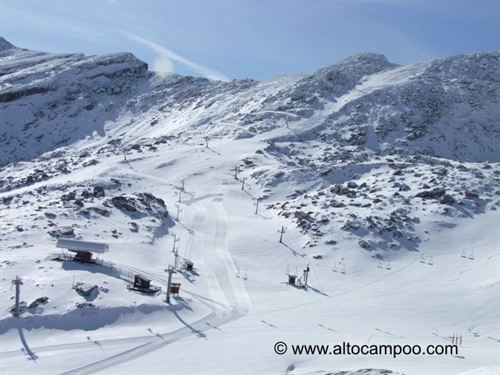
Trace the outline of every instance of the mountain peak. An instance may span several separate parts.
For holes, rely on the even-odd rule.
[[[4,38],[0,36],[0,51],[9,50],[7,49],[12,49],[17,48],[9,42]]]
[[[385,55],[377,53],[369,52],[361,52],[348,57],[347,58],[340,61],[339,63],[358,61],[361,62],[379,62],[377,63],[392,65],[387,59]]]
[[[337,68],[352,70],[366,70],[368,74],[374,73],[374,72],[396,67],[397,64],[392,63],[387,59],[385,55],[371,52],[363,52],[351,56],[344,59],[332,66],[326,69]]]
[[[357,80],[363,76],[373,74],[391,68],[397,67],[398,65],[390,62],[384,55],[370,52],[362,52],[346,58],[333,65],[320,69],[313,74],[313,76],[329,76],[337,72],[342,72],[349,77],[350,80]]]

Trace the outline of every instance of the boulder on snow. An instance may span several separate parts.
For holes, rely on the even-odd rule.
[[[440,202],[442,204],[452,205],[456,203],[456,199],[452,196],[449,194],[445,194],[441,197]]]
[[[47,218],[52,219],[56,218],[56,214],[55,214],[51,212],[46,212],[44,213]]]
[[[410,188],[407,184],[403,183],[402,182],[399,186],[399,191],[409,191],[410,189]]]
[[[351,189],[347,187],[343,187],[340,185],[334,185],[330,190],[331,193],[339,195],[344,195],[350,198],[355,198],[356,196],[356,191],[352,190]]]
[[[43,304],[49,303],[48,302],[49,298],[44,296],[45,297],[40,297],[35,300],[28,305],[28,308],[31,309],[35,309],[39,306]]]
[[[99,293],[98,286],[96,285],[84,283],[78,283],[74,285],[74,287],[75,291],[82,296],[86,297],[87,298],[94,296]]]
[[[66,227],[61,227],[57,229],[49,231],[48,234],[53,237],[59,238],[60,237],[74,237],[75,235],[74,230],[73,228],[69,226],[64,226]]]
[[[105,196],[105,191],[103,187],[101,186],[95,186],[93,190],[93,191],[92,195],[96,198],[100,198]]]
[[[343,202],[335,200],[333,200],[330,202],[330,206],[336,208],[340,208],[345,206],[345,204]]]
[[[68,202],[76,199],[76,193],[77,192],[73,191],[62,195],[61,198],[62,201],[64,202]]]
[[[442,197],[446,193],[444,189],[438,188],[430,190],[424,190],[416,194],[416,198],[417,197],[425,199],[438,199]]]
[[[365,249],[369,249],[371,247],[369,242],[363,239],[360,239],[358,242],[359,246]]]
[[[92,216],[93,213],[101,216],[108,217],[110,216],[110,211],[107,210],[103,208],[97,207],[87,207],[87,208],[80,210],[79,213],[80,214],[88,218]]]
[[[76,302],[76,307],[79,308],[95,308],[94,304],[93,304],[89,302],[78,302],[77,304]]]

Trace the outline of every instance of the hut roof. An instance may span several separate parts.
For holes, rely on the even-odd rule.
[[[104,243],[85,241],[70,239],[58,239],[56,247],[61,248],[65,248],[69,250],[74,252],[81,251],[96,252],[100,253],[105,252],[109,250],[108,244]]]

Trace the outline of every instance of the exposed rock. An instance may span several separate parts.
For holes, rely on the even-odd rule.
[[[95,186],[93,190],[93,191],[92,195],[96,198],[100,198],[105,196],[105,191],[103,187],[101,186]]]
[[[90,297],[94,295],[92,294],[98,294],[99,292],[98,287],[99,286],[85,283],[79,283],[81,282],[74,284],[74,288],[77,293],[85,297]]]
[[[331,192],[338,195],[344,195],[348,197],[352,198],[356,197],[356,191],[352,190],[348,188],[345,188],[340,185],[335,185],[330,189],[330,193]]]
[[[80,214],[86,217],[91,217],[93,212],[94,213],[97,214],[97,215],[105,217],[109,217],[111,212],[103,208],[97,207],[87,207],[87,208],[80,210],[79,213]]]
[[[73,191],[62,195],[61,198],[62,201],[65,202],[71,201],[76,199],[76,193],[77,192]]]
[[[331,207],[340,208],[345,206],[346,205],[342,202],[336,200],[332,200],[330,203],[330,205]]]
[[[48,303],[49,298],[47,297],[39,297],[28,305],[29,310],[30,309],[34,309],[36,308],[40,305]]]
[[[352,230],[356,230],[360,228],[360,224],[361,223],[350,220],[346,220],[344,224],[341,228],[341,230],[347,231]]]
[[[72,227],[66,226],[65,227],[61,227],[55,230],[49,231],[48,234],[53,237],[59,238],[60,237],[74,237],[75,235],[74,230]]]
[[[371,247],[369,242],[363,239],[360,239],[358,242],[359,246],[365,249],[369,249]]]
[[[449,194],[445,194],[441,197],[440,202],[442,204],[452,205],[456,203],[456,199],[452,196]]]
[[[408,184],[402,183],[401,183],[399,187],[399,191],[408,191],[410,190],[410,186],[406,185]]]
[[[152,216],[160,219],[164,219],[168,217],[168,212],[165,204],[163,200],[149,193],[141,193],[133,195],[129,194],[124,194],[114,197],[110,201],[111,205],[123,212],[125,214],[131,217],[137,217]]]
[[[137,207],[136,200],[134,197],[121,196],[116,196],[111,199],[111,204],[123,212],[132,213],[137,211]]]
[[[479,197],[480,196],[476,193],[471,191],[466,191],[465,194],[465,198],[468,199],[475,200],[473,199],[478,199]]]
[[[85,167],[91,166],[95,165],[99,163],[98,160],[94,159],[93,159],[86,161],[82,163],[82,166]]]
[[[77,304],[76,302],[76,307],[79,308],[95,308],[94,304],[93,304],[90,302],[78,302]]]
[[[416,194],[416,198],[417,197],[425,199],[438,199],[440,198],[446,193],[444,189],[436,188],[437,189],[429,190],[425,190],[420,192]]]

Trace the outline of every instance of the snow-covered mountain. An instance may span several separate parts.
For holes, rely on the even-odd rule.
[[[171,365],[175,372],[306,373],[351,370],[355,373],[455,373],[468,370],[496,371],[499,336],[498,213],[500,202],[500,52],[463,55],[402,67],[375,53],[361,53],[309,75],[284,76],[261,82],[251,80],[215,81],[172,74],[167,79],[147,70],[147,65],[128,52],[99,56],[48,53],[19,49],[0,37],[0,242],[2,256],[0,294],[10,297],[10,281],[16,274],[24,278],[22,297],[26,304],[21,319],[10,316],[11,299],[1,299],[2,368],[10,374],[23,368],[45,372],[89,373],[99,371],[122,373],[127,368],[147,368],[150,373],[160,372],[162,355],[177,353]],[[415,344],[448,343],[458,333],[465,339],[458,356],[385,358],[381,357],[276,356],[271,347],[279,339],[297,344],[329,344],[340,341]],[[172,234],[180,236],[180,257],[195,262],[195,274],[180,269],[174,278],[182,283],[182,295],[168,308],[161,295],[154,297],[132,294],[124,286],[138,272],[165,288],[167,264],[172,263]],[[70,261],[54,261],[56,239],[66,237],[110,243],[102,265],[89,266]],[[312,275],[306,288],[286,286],[286,274],[299,273],[309,263]],[[82,283],[99,286],[92,298],[82,293]],[[202,353],[196,363],[189,360],[188,347]],[[233,346],[238,339],[245,344],[245,353]],[[283,244],[276,231],[286,226]],[[22,363],[23,355],[38,360]],[[78,356],[83,348],[90,357]],[[53,357],[60,350],[65,359]]]
[[[500,86],[499,53],[489,53],[451,57],[426,64],[398,67],[381,55],[365,53],[354,56],[308,76],[286,77],[264,82],[247,80],[225,83],[175,75],[162,80],[147,70],[147,65],[129,53],[120,53],[103,56],[85,56],[81,54],[54,54],[17,49],[3,39],[1,44],[0,87],[0,100],[5,121],[1,140],[3,165],[9,161],[31,159],[43,153],[94,136],[116,138],[117,128],[126,134],[130,127],[127,121],[132,116],[144,124],[140,136],[164,135],[172,131],[165,123],[176,125],[177,119],[182,118],[182,126],[197,132],[203,131],[213,136],[250,137],[282,125],[286,118],[297,125],[294,133],[284,136],[289,139],[320,139],[326,143],[363,146],[369,151],[387,153],[416,151],[434,156],[473,161],[497,161],[499,156],[497,148],[499,134],[496,127]],[[38,124],[50,121],[51,129],[47,132]],[[139,134],[135,125],[134,139]]]

